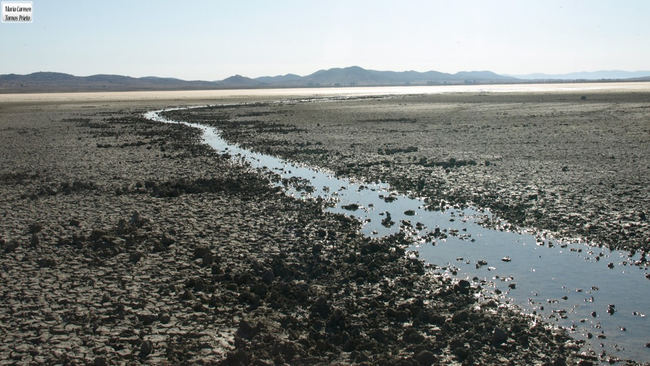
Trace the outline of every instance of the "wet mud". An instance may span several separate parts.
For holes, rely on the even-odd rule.
[[[453,94],[332,99],[270,103],[168,112],[171,118],[214,125],[221,130],[224,138],[252,150],[329,169],[341,176],[388,183],[401,192],[428,198],[430,209],[443,209],[448,206],[488,208],[514,228],[530,228],[547,232],[558,238],[577,238],[609,248],[646,252],[650,243],[650,225],[648,218],[650,203],[650,125],[648,121],[650,95],[646,93],[513,93]]]
[[[149,107],[127,106],[21,105],[1,108],[0,223],[0,358],[6,364],[54,364],[177,363],[245,365],[250,364],[388,364],[423,365],[456,363],[469,364],[590,364],[600,360],[595,354],[579,350],[580,343],[533,317],[525,316],[493,300],[480,301],[474,295],[478,288],[467,281],[458,281],[427,271],[422,261],[404,251],[411,243],[401,234],[375,240],[360,234],[360,223],[344,216],[325,212],[322,202],[291,198],[270,183],[271,176],[260,174],[201,144],[199,131],[184,126],[156,123],[141,117]],[[275,136],[301,133],[302,127],[274,123],[262,128]],[[330,147],[314,143],[314,155]]]

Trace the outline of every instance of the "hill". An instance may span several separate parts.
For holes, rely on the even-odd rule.
[[[119,91],[142,90],[174,90],[214,88],[217,84],[213,82],[199,81],[188,81],[171,78],[148,77],[136,78],[126,76],[101,74],[82,77],[63,73],[49,72],[38,72],[26,75],[8,74],[0,75],[0,93],[33,92],[70,92],[93,91]]]
[[[0,75],[0,93],[43,92],[117,91],[152,90],[179,90],[247,88],[308,87],[355,86],[427,85],[457,84],[470,83],[500,83],[519,82],[516,78],[497,74],[487,71],[475,71],[450,74],[434,71],[423,72],[411,71],[398,72],[369,70],[356,66],[342,68],[335,68],[320,70],[305,76],[291,74],[251,78],[240,75],[235,75],[219,81],[188,81],[174,78],[148,77],[137,78],[119,75],[102,74],[87,76],[78,76],[54,72],[38,72],[26,75],[8,74]]]
[[[38,72],[26,75],[8,74],[0,75],[0,93],[111,91],[150,91],[216,89],[308,87],[379,86],[420,85],[486,84],[503,83],[518,83],[534,81],[549,81],[601,80],[610,79],[636,81],[648,80],[650,72],[607,71],[566,74],[562,75],[536,74],[522,75],[518,77],[501,75],[490,71],[463,71],[452,74],[435,71],[420,72],[416,71],[381,71],[365,69],[358,66],[320,70],[305,76],[290,74],[252,78],[240,75],[235,75],[219,81],[184,80],[151,76],[138,78],[120,75],[100,74],[88,76],[77,76],[65,73],[49,72]]]

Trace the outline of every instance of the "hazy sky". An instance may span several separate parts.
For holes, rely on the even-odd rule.
[[[536,72],[557,73],[611,69],[650,70],[650,0],[585,0],[557,1],[545,0],[407,1],[304,0],[228,1],[123,1],[115,0],[99,1],[33,0],[34,20],[31,24],[0,24],[0,73],[29,73],[37,71],[56,71],[84,75],[107,73],[140,76],[154,75],[194,79],[217,80],[237,73],[252,77],[293,72],[302,75],[326,68],[356,65],[377,70],[406,70],[455,72],[465,70],[490,70],[498,73],[517,74]]]

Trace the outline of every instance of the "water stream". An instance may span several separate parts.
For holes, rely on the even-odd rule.
[[[467,280],[482,287],[482,296],[498,297],[501,302],[519,306],[524,312],[537,314],[549,322],[566,328],[574,338],[585,340],[594,350],[623,358],[650,362],[650,318],[650,279],[649,268],[645,265],[632,265],[641,260],[640,255],[594,247],[578,242],[562,242],[547,238],[543,234],[521,233],[487,228],[479,223],[492,216],[487,210],[449,208],[443,211],[426,210],[424,199],[395,193],[387,184],[360,182],[336,177],[330,172],[290,162],[271,156],[247,150],[223,140],[217,129],[199,124],[169,120],[160,114],[164,111],[203,107],[197,106],[146,112],[145,117],[153,121],[183,124],[203,130],[204,141],[215,150],[246,162],[256,169],[267,169],[286,179],[296,178],[309,182],[313,188],[312,193],[289,186],[286,191],[290,195],[305,198],[320,197],[332,203],[328,210],[356,218],[363,223],[362,233],[372,237],[381,237],[403,230],[413,237],[417,243],[410,248],[436,271]]]

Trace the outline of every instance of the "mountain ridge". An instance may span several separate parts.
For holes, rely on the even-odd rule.
[[[433,70],[422,72],[412,70],[402,71],[382,71],[367,69],[357,66],[323,69],[304,76],[289,74],[251,78],[237,74],[218,81],[186,80],[175,78],[151,76],[138,77],[110,74],[98,74],[86,76],[76,76],[71,74],[56,72],[37,72],[25,75],[13,74],[0,74],[0,93],[55,92],[109,91],[145,91],[258,88],[315,87],[378,86],[483,84],[520,83],[534,81],[540,82],[552,79],[523,79],[508,75],[502,75],[489,71],[462,71],[452,74]],[[619,71],[620,75],[631,75],[630,80],[646,80],[650,72],[627,72]],[[529,74],[533,75],[547,75],[545,74]]]

